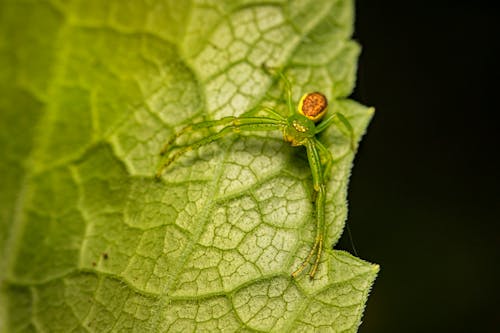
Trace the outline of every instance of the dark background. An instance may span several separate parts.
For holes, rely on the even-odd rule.
[[[396,1],[358,0],[356,7],[356,29],[354,37],[364,47],[359,64],[357,87],[353,98],[377,110],[356,158],[349,191],[350,210],[348,224],[359,257],[381,265],[381,270],[368,301],[360,333],[392,332],[500,332],[500,324],[498,264],[500,185],[498,180],[500,151],[497,142],[499,95],[496,65],[500,60],[498,49],[500,37],[496,28],[500,19],[500,12],[492,1]],[[337,248],[354,252],[346,231]]]

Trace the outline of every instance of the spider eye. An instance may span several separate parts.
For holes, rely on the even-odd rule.
[[[322,93],[316,92],[308,93],[303,95],[299,103],[298,112],[314,122],[318,122],[326,113],[328,104],[327,99]]]

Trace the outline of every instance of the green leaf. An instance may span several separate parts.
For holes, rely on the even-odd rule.
[[[342,112],[351,124],[358,142],[374,111],[346,98],[353,90],[359,46],[351,40],[354,3],[348,0],[326,1],[117,1],[26,1],[0,0],[0,144],[1,158],[0,232],[0,331],[101,332],[107,331],[170,332],[301,332],[316,331],[356,332],[366,299],[379,267],[332,248],[342,233],[347,213],[346,190],[353,157],[350,139],[342,128],[331,127],[320,137],[336,157],[328,187],[327,212],[327,247],[316,278],[311,281],[306,274],[294,281],[289,274],[301,263],[313,242],[314,226],[310,170],[303,150],[287,146],[279,133],[232,136],[185,155],[167,170],[162,181],[154,180],[160,147],[175,130],[190,122],[239,114],[261,103],[283,109],[283,84],[277,75],[264,70],[264,66],[282,69],[292,83],[295,101],[306,91],[320,90],[326,94],[333,110]]]

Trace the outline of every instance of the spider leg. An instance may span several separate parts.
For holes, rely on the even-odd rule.
[[[324,167],[323,178],[326,181],[330,178],[332,166],[333,166],[333,160],[334,162],[333,156],[330,150],[327,149],[320,141],[315,138],[315,143],[319,150],[320,150],[322,161],[322,166]]]
[[[283,120],[281,121],[286,121],[286,118],[272,108],[267,106],[257,106],[243,113],[240,117],[246,117],[255,116],[259,111],[263,111],[268,114],[272,116],[276,119]]]
[[[212,123],[218,122],[218,124],[212,126],[222,125],[227,125],[218,132],[207,136],[193,143],[182,146],[174,153],[167,158],[158,168],[155,177],[160,178],[164,170],[180,156],[190,151],[217,140],[233,132],[246,131],[265,131],[281,129],[287,124],[284,122],[270,118],[258,117],[227,117],[218,121],[213,121]],[[202,127],[212,127],[207,125]],[[200,124],[195,124],[193,127]]]
[[[333,114],[333,115],[326,119],[320,122],[316,127],[315,135],[323,131],[331,125],[331,123],[337,122],[337,125],[339,121],[347,131],[350,139],[351,150],[355,150],[356,146],[356,143],[354,134],[354,130],[352,126],[349,121],[342,113],[337,112]]]
[[[195,124],[191,124],[184,127],[180,130],[172,135],[169,139],[164,145],[160,152],[160,155],[163,155],[173,148],[174,142],[181,136],[190,131],[197,130],[230,124],[236,117],[227,117],[217,120],[213,120],[200,122]]]
[[[323,175],[324,173],[319,152],[316,144],[318,140],[310,139],[306,143],[306,148],[313,179],[313,187],[316,193],[315,207],[316,211],[316,235],[314,244],[306,258],[300,266],[292,273],[292,277],[297,277],[305,268],[310,262],[315,255],[315,259],[309,272],[310,279],[314,278],[320,262],[323,249],[323,245],[325,234],[325,210],[326,188]]]
[[[327,149],[320,141],[315,138],[314,139],[315,143],[320,153],[321,164],[323,167],[323,179],[327,182],[331,175],[331,170],[333,166],[333,160],[334,162],[333,156],[330,150]],[[312,196],[312,201],[314,204],[316,200],[317,192],[316,191],[313,191]]]
[[[287,121],[284,117],[270,107],[264,106],[257,106],[244,113],[238,117],[231,116],[222,118],[218,120],[213,120],[205,121],[198,123],[188,125],[184,127],[180,130],[172,135],[169,139],[164,145],[160,152],[160,155],[163,155],[175,147],[174,142],[181,136],[191,131],[227,125],[232,123],[234,119],[241,118],[248,118],[255,115],[258,111],[264,111],[269,114],[274,116],[278,120]]]
[[[294,114],[295,110],[293,101],[292,96],[292,88],[291,84],[289,80],[283,73],[279,68],[267,66],[264,62],[262,65],[263,70],[268,73],[272,75],[271,70],[275,72],[279,72],[280,77],[283,81],[285,85],[287,96],[287,103],[289,114],[289,116]]]
[[[293,115],[295,111],[294,110],[294,106],[292,96],[292,91],[291,84],[287,77],[282,73],[284,72],[281,72],[279,73],[282,80],[284,81],[286,89],[287,97],[287,102],[289,113],[289,115]]]

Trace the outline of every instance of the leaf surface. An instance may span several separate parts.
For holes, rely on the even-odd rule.
[[[364,304],[379,267],[330,248],[341,236],[347,214],[346,191],[353,155],[348,135],[333,125],[320,138],[335,156],[326,205],[328,247],[315,280],[309,280],[305,274],[295,281],[289,275],[305,258],[315,236],[311,176],[304,150],[285,145],[279,133],[244,133],[226,138],[181,157],[158,181],[153,178],[162,144],[174,132],[190,122],[240,114],[257,105],[269,105],[284,113],[284,85],[270,68],[281,68],[292,83],[294,101],[305,91],[322,91],[329,97],[331,110],[342,112],[352,125],[358,142],[374,111],[346,98],[353,89],[359,46],[351,40],[354,3],[348,0],[326,1],[14,1],[4,0],[0,2],[0,134],[2,189],[0,193],[0,249],[1,253],[0,330],[54,332],[114,331],[163,332],[306,332],[311,331],[355,332],[359,326]]]

